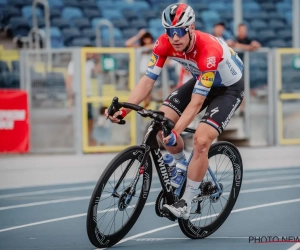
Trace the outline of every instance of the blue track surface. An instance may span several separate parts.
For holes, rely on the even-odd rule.
[[[244,171],[244,178],[241,192],[233,211],[223,225],[211,236],[202,240],[193,240],[186,238],[176,224],[166,219],[157,217],[154,210],[154,205],[145,206],[143,212],[135,225],[126,237],[123,242],[113,247],[123,249],[193,249],[255,249],[268,249],[272,250],[293,249],[298,249],[296,242],[259,244],[249,243],[249,236],[296,236],[300,237],[300,168],[291,168]],[[55,185],[51,186],[0,190],[0,249],[10,250],[15,249],[75,249],[88,250],[95,249],[89,241],[86,232],[86,213],[95,182],[68,185]],[[160,185],[156,178],[153,182],[147,203],[155,202]],[[170,224],[170,228],[162,228]]]

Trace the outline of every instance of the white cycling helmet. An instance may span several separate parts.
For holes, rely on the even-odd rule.
[[[175,3],[177,4],[172,4],[170,5],[166,8],[165,9],[162,14],[162,24],[164,28],[170,28],[187,27],[194,23],[195,21],[195,14],[193,10],[189,5],[182,3]]]

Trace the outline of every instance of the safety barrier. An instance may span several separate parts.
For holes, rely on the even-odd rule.
[[[278,127],[277,132],[278,143],[282,145],[300,144],[300,113],[299,109],[300,103],[300,49],[285,48],[287,49],[278,49],[276,52],[276,68],[277,76],[276,74],[277,82],[276,94],[277,106],[277,123]]]

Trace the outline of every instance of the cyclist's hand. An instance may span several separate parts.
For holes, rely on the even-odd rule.
[[[120,110],[116,112],[115,112],[113,116],[108,116],[108,109],[106,109],[105,112],[105,116],[109,118],[111,122],[115,123],[119,123],[121,121],[121,117],[124,118],[126,114],[126,112],[124,110]],[[125,112],[125,114],[123,113]]]
[[[163,139],[163,143],[167,146],[173,146],[175,145],[177,141],[177,137],[178,137],[176,132],[173,130],[172,129],[171,134],[164,138],[164,135],[162,131]]]

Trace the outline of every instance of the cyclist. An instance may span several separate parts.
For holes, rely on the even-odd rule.
[[[163,206],[178,218],[188,219],[190,214],[191,202],[208,168],[208,152],[211,144],[224,130],[233,114],[241,103],[244,95],[244,85],[240,80],[242,76],[243,64],[236,53],[227,45],[225,41],[203,32],[194,29],[195,15],[193,10],[189,5],[182,3],[176,3],[168,6],[162,13],[162,23],[166,32],[159,37],[155,44],[146,74],[142,77],[130,95],[128,102],[139,105],[150,92],[163,67],[164,63],[168,57],[180,63],[191,73],[193,77],[172,93],[164,102],[160,110],[164,112],[166,117],[174,122],[175,126],[170,135],[164,138],[162,133],[158,133],[160,138],[166,146],[167,151],[171,153],[177,161],[185,160],[183,141],[180,135],[183,131],[193,120],[197,114],[205,108],[206,112],[199,124],[194,135],[194,153],[188,167],[186,188],[182,198],[177,203]],[[109,117],[111,121],[117,123],[129,113],[130,109],[122,109]]]

